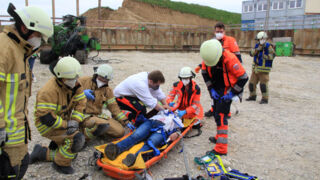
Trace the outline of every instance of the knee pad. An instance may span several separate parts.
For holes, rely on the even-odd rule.
[[[100,136],[106,133],[109,128],[110,125],[108,124],[99,124],[96,129],[92,134],[95,136]]]
[[[84,145],[85,141],[85,137],[82,133],[78,132],[73,138],[73,143],[71,149],[72,152],[75,153],[80,151]]]
[[[249,91],[252,92],[254,91],[254,85],[251,83],[249,83]]]
[[[262,93],[266,93],[267,92],[267,88],[266,84],[261,84],[260,82],[260,88]]]
[[[58,149],[58,145],[53,141],[51,141],[48,147],[50,150],[54,150]]]

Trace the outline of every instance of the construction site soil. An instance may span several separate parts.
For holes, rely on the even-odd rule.
[[[157,6],[153,6],[153,5],[133,0],[124,0],[122,6],[118,10],[114,10],[107,8],[101,8],[101,20],[112,20],[132,22],[147,22],[158,23],[177,24],[188,25],[209,26],[214,26],[216,21],[199,17],[199,16],[191,14],[183,13],[166,8],[164,8]],[[83,15],[87,17],[88,21],[89,22],[93,20],[98,20],[98,8],[94,8],[87,11]]]
[[[273,69],[270,75],[270,102],[266,105],[260,105],[258,101],[249,102],[245,101],[237,105],[240,113],[235,115],[235,106],[232,105],[232,117],[229,121],[229,142],[228,156],[222,157],[226,166],[258,176],[260,180],[290,179],[319,179],[320,175],[319,169],[320,165],[320,125],[319,120],[320,93],[319,72],[320,62],[318,58],[296,56],[298,57],[276,57]],[[113,88],[128,76],[143,71],[161,70],[165,75],[166,83],[160,87],[167,94],[171,88],[173,83],[178,80],[178,71],[184,66],[194,67],[201,62],[199,53],[150,53],[131,51],[119,51],[117,52],[102,52],[99,57],[106,60],[100,62],[109,62],[114,69],[114,78],[109,86]],[[109,140],[98,139],[89,143],[78,155],[72,164],[76,171],[74,175],[65,175],[57,173],[51,166],[51,162],[41,162],[30,165],[24,179],[78,179],[85,174],[90,174],[86,179],[111,179],[104,175],[102,171],[95,171],[93,167],[88,166],[88,158],[92,156],[95,145],[105,144]],[[185,146],[184,150],[187,154],[192,176],[205,175],[204,170],[199,170],[193,161],[193,157],[204,155],[206,151],[210,150],[215,146],[207,139],[216,134],[216,126],[213,118],[203,118],[203,135],[193,138],[184,140]],[[28,145],[30,154],[35,144],[48,145],[49,140],[41,136],[34,125],[33,111],[37,91],[53,76],[50,72],[47,65],[41,65],[37,59],[34,68],[34,74],[38,81],[33,84],[32,93],[28,107],[30,111],[29,116],[32,133],[32,140]],[[168,155],[168,158],[161,161],[149,169],[155,179],[162,179],[166,177],[179,177],[186,173],[183,155],[180,151],[182,147],[179,142]],[[205,110],[209,108],[211,100],[202,78],[199,73],[195,79],[202,91],[201,102]],[[94,66],[98,66],[97,61],[89,61],[89,63],[82,66],[83,75],[92,75]],[[243,54],[244,66],[250,76],[252,59],[249,55]],[[247,85],[244,92],[244,98],[249,96]],[[258,100],[262,96],[258,90]],[[94,51],[91,55],[96,55]]]

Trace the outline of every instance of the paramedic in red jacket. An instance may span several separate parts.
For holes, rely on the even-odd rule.
[[[202,67],[202,75],[204,79],[206,85],[214,102],[215,106],[214,111],[214,116],[217,126],[217,133],[215,137],[209,137],[210,141],[214,142],[216,145],[212,151],[216,154],[221,155],[227,155],[228,139],[228,124],[227,115],[229,112],[233,97],[238,96],[243,92],[243,88],[248,80],[248,76],[245,70],[238,59],[234,54],[227,50],[223,49],[221,44],[217,39],[213,39],[204,42],[201,46],[200,50],[200,54],[203,60]]]
[[[190,67],[184,67],[180,70],[179,77],[180,81],[175,82],[172,89],[166,99],[167,102],[171,108],[172,112],[178,110],[178,114],[180,118],[184,119],[185,118],[189,119],[196,118],[200,121],[203,117],[203,109],[200,103],[200,99],[201,93],[200,88],[196,83],[196,82],[192,80],[195,76],[195,75]]]

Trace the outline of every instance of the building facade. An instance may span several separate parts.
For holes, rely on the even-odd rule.
[[[242,30],[270,30],[293,29],[311,29],[320,28],[320,0],[270,0],[268,3],[268,0],[248,0],[242,2]],[[267,13],[269,8],[269,14]],[[270,8],[267,6],[270,5]]]

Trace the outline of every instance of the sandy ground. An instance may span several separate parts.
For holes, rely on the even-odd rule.
[[[232,106],[233,117],[229,122],[229,148],[228,157],[222,157],[227,166],[259,177],[260,180],[265,179],[271,180],[278,179],[319,179],[320,175],[320,109],[320,80],[320,63],[319,58],[303,57],[276,57],[270,79],[270,101],[268,105],[261,105],[257,102],[244,102],[238,105],[240,113],[235,116],[235,106]],[[166,82],[161,88],[165,93],[169,92],[173,82],[177,81],[177,75],[181,67],[186,66],[195,67],[200,61],[199,53],[159,53],[127,52],[104,52],[99,55],[105,59],[120,59],[121,63],[110,62],[114,69],[115,77],[110,86],[114,87],[128,76],[143,71],[160,70],[165,74]],[[62,175],[54,171],[49,162],[37,163],[29,166],[25,179],[78,179],[86,173],[90,173],[92,179],[109,179],[100,171],[96,171],[87,165],[88,159],[93,153],[93,146],[105,143],[108,141],[99,139],[92,142],[81,152],[73,163],[76,173],[72,175]],[[213,118],[203,118],[203,132],[201,136],[185,140],[185,150],[188,156],[189,164],[193,177],[205,174],[203,170],[199,170],[193,161],[194,157],[202,155],[215,146],[209,142],[207,138],[216,134],[216,126]],[[179,152],[182,144],[178,144],[169,154],[168,158],[150,168],[154,179],[162,179],[166,177],[178,177],[186,173],[183,158],[183,154]],[[38,60],[33,68],[38,82],[33,84],[33,94],[29,102],[30,116],[33,139],[29,144],[30,154],[36,142],[47,146],[49,141],[39,135],[34,125],[33,118],[33,110],[36,94],[40,87],[52,76],[46,65],[41,65]],[[201,102],[206,110],[210,107],[210,98],[200,74],[195,78],[202,90]],[[98,64],[90,60],[87,65],[83,65],[83,75],[91,75],[93,72],[92,68]],[[250,76],[251,73],[251,56],[243,55],[245,69]],[[246,85],[244,98],[248,97],[248,89]],[[258,100],[262,97],[259,91]]]

